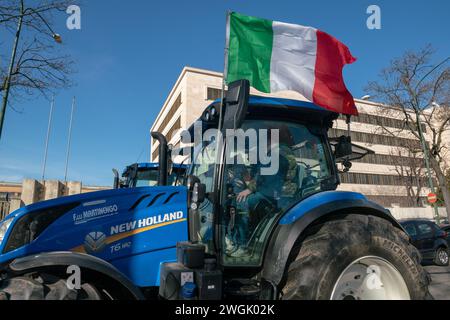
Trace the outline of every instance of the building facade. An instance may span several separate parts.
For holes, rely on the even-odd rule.
[[[360,116],[352,117],[351,130],[352,142],[370,149],[376,153],[353,162],[350,171],[346,173],[341,173],[341,183],[339,190],[355,191],[363,193],[370,199],[386,207],[403,207],[426,206],[426,195],[430,192],[426,178],[415,178],[407,169],[410,163],[419,163],[419,171],[424,163],[420,154],[411,154],[411,145],[420,149],[420,140],[410,132],[403,130],[404,124],[401,116],[397,116],[382,111],[387,108],[393,109],[373,102],[355,99]],[[168,138],[169,144],[180,147],[180,136],[177,131],[188,128],[195,120],[199,118],[205,108],[213,101],[221,97],[222,73],[193,68],[185,67],[181,73],[159,113],[150,130],[162,132]],[[339,117],[328,134],[336,137],[347,133],[347,126],[344,117]],[[251,94],[303,100],[307,100],[297,92],[281,92],[271,95],[261,93],[251,88]],[[150,161],[158,161],[158,143],[152,140]],[[416,195],[417,202],[412,199],[411,193]]]
[[[66,182],[55,180],[40,181],[33,179],[24,179],[23,182],[4,182],[0,181],[0,219],[2,219],[8,214],[24,206],[37,202],[75,194],[85,193],[103,190],[112,188],[105,186],[85,186],[80,182],[72,181]]]

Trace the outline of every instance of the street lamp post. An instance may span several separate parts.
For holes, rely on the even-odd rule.
[[[43,184],[45,180],[45,174],[47,158],[48,151],[48,147],[50,135],[52,120],[53,116],[54,102],[54,96],[53,96],[51,101],[50,108],[48,123],[47,133],[45,142],[44,157],[42,169],[42,180]]]
[[[73,117],[75,105],[75,97],[73,97],[72,104],[70,119],[68,135],[67,149],[66,156],[65,173],[64,177],[64,181],[67,182],[67,176],[69,160],[70,151],[71,143],[72,129]]]
[[[424,138],[422,129],[418,110],[415,110],[416,116],[416,120],[419,136],[421,143],[423,151],[426,167],[428,179],[429,187],[432,193],[435,193],[435,191],[431,172],[429,158],[428,147],[427,149],[425,138]],[[436,203],[432,204],[431,204],[434,210],[435,219],[437,224],[441,223],[440,222],[440,219],[438,209]]]
[[[9,67],[8,72],[7,78],[5,79],[4,92],[2,100],[2,105],[0,111],[0,138],[1,138],[7,103],[9,95],[11,81],[11,77],[13,72],[17,50],[19,40],[22,28],[23,22],[24,8],[24,4],[21,0],[21,5],[20,14],[17,27],[11,58]]]
[[[23,0],[21,0],[20,13],[18,17],[18,22],[14,42],[8,73],[5,80],[4,89],[4,93],[2,99],[2,105],[0,109],[0,140],[2,134],[4,121],[8,100],[11,82],[11,78],[13,74],[13,72],[17,51],[17,49],[23,24],[23,18],[27,13],[28,9],[31,13],[29,14],[35,14],[41,19],[52,34],[53,39],[58,43],[62,43],[62,39],[60,35],[54,32],[50,26],[40,14],[36,11],[30,8],[24,10],[24,4]]]

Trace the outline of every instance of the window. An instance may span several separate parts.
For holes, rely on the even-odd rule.
[[[409,235],[413,237],[417,235],[417,232],[415,227],[413,223],[407,223],[409,224],[405,224],[404,227],[406,231]]]
[[[216,100],[221,98],[222,94],[222,90],[220,89],[215,88],[207,87],[207,100]]]
[[[181,121],[180,116],[175,122],[167,133],[166,136],[168,143],[172,139],[175,133],[180,129],[181,129]]]
[[[139,170],[137,174],[136,181],[136,187],[149,186],[156,186],[158,182],[158,172],[157,168],[152,170]]]
[[[157,158],[159,154],[159,148],[156,148],[152,153],[152,161],[155,161]]]
[[[362,132],[352,131],[351,136],[352,141],[367,143],[374,144],[386,145],[391,146],[399,146],[399,147],[407,145],[408,146],[412,146],[420,148],[420,141],[412,139],[395,137],[391,136],[369,133]],[[347,130],[337,129],[333,128],[329,130],[329,137],[338,137],[343,135],[347,135]]]
[[[193,163],[191,167],[191,175],[198,177],[201,183],[205,184],[206,188],[206,193],[211,193],[213,190],[213,185],[216,151],[216,143],[214,140],[201,147],[199,151],[195,154]],[[207,196],[203,203],[200,203],[197,211],[198,219],[192,219],[199,222],[194,228],[198,240],[206,246],[206,251],[209,252],[213,250],[213,236],[212,232],[213,224],[213,214],[214,206]]]
[[[409,181],[410,177],[406,176],[393,175],[373,174],[353,172],[341,172],[339,173],[342,183],[357,184],[380,185],[410,185],[412,181]],[[417,182],[423,187],[427,187],[427,183],[426,179],[421,179]],[[417,183],[415,180],[413,184]]]
[[[175,114],[182,104],[181,93],[180,93],[172,105],[162,121],[161,124],[156,130],[162,132],[160,131],[164,131],[168,124],[172,119]],[[154,140],[153,138],[152,143],[155,144],[156,142],[155,138]],[[157,152],[156,155],[157,157]]]
[[[417,167],[425,165],[423,159],[403,156],[390,155],[380,154],[369,154],[360,159],[353,160],[352,162],[356,162],[376,164],[387,165],[392,165],[396,166],[400,165]]]
[[[165,136],[166,136],[168,143],[172,139],[173,135],[177,132],[177,130],[181,129],[181,121],[180,117],[179,117],[172,126]],[[152,152],[152,158],[153,162],[158,156],[159,152],[159,147]],[[157,140],[153,140],[153,143],[157,142],[155,141]]]
[[[352,117],[353,122],[363,123],[381,126],[395,128],[400,129],[407,128],[404,121],[402,120],[376,115],[364,113],[361,113],[357,116]],[[426,133],[426,125],[422,123],[421,125],[423,133]],[[346,120],[344,115],[340,115],[341,120]]]
[[[419,222],[417,225],[418,230],[421,235],[431,235],[433,232],[431,227],[430,224],[429,224],[425,222]]]
[[[336,182],[332,173],[332,165],[328,147],[322,136],[313,132],[321,132],[316,127],[281,121],[259,120],[246,120],[241,128],[246,133],[267,131],[268,139],[254,136],[253,142],[250,134],[246,135],[245,150],[227,148],[227,155],[230,160],[226,163],[223,176],[222,201],[224,210],[220,219],[221,227],[221,239],[223,248],[222,259],[225,266],[255,266],[261,263],[262,258],[267,239],[279,216],[288,208],[299,200],[319,191],[331,189],[330,181]],[[270,164],[264,166],[260,160],[253,164],[250,159],[256,160],[255,152],[261,152],[261,150],[270,150],[268,154],[272,156]],[[274,129],[278,131],[278,141],[272,141],[271,136]],[[271,167],[275,163],[279,164],[272,170],[262,170]]]

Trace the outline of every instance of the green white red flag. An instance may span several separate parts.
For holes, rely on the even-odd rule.
[[[241,79],[248,79],[253,87],[261,92],[270,93],[286,90],[297,91],[314,103],[329,110],[345,114],[357,115],[358,113],[352,96],[345,86],[342,74],[342,70],[345,65],[352,63],[356,60],[345,45],[330,35],[314,28],[257,18],[243,15],[233,12],[227,17],[227,51],[225,75],[227,83]]]

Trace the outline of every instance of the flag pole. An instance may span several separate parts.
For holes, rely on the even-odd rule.
[[[49,138],[50,136],[52,119],[53,115],[54,103],[55,99],[53,94],[52,99],[50,105],[50,109],[48,123],[47,133],[45,142],[44,157],[42,169],[42,182],[44,182],[45,178],[45,174],[46,166],[48,151]]]
[[[223,117],[224,108],[225,88],[226,84],[225,78],[227,73],[228,63],[228,56],[229,34],[229,24],[230,10],[227,10],[226,15],[226,32],[224,52],[224,68],[222,76],[222,80],[221,97],[219,115],[219,122],[217,131],[216,142],[216,154],[215,156],[216,160],[216,164],[219,164],[222,154],[220,151],[222,147],[223,134],[221,134]],[[218,172],[215,169],[214,175]],[[214,176],[215,180],[216,176]]]
[[[226,35],[225,39],[224,56],[224,68],[222,76],[221,100],[220,105],[219,116],[219,120],[218,131],[220,131],[222,126],[222,122],[224,105],[225,87],[226,83],[225,82],[225,78],[227,74],[228,64],[228,53],[230,25],[229,26],[230,20],[230,15],[231,11],[227,9],[226,16]]]
[[[72,127],[73,121],[73,117],[75,105],[75,95],[72,100],[72,104],[71,111],[69,128],[68,135],[67,149],[66,154],[65,173],[64,177],[64,181],[67,182],[67,176],[69,159],[71,142]]]

